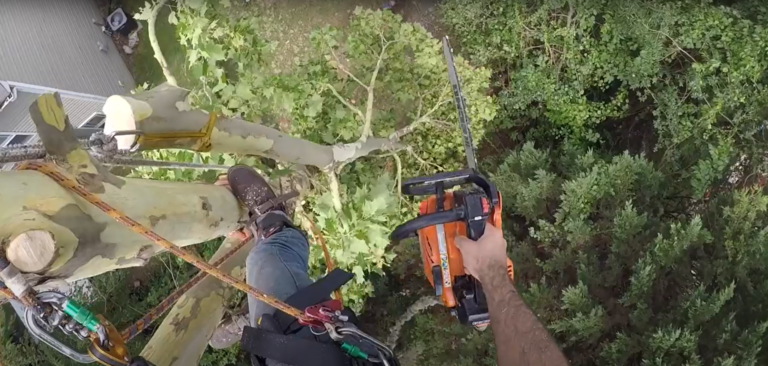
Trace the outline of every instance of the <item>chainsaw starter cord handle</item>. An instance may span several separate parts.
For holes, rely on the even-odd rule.
[[[416,235],[417,231],[427,227],[463,220],[464,218],[464,214],[463,210],[458,210],[455,209],[447,211],[441,211],[419,216],[396,227],[390,235],[390,239],[393,241],[399,241]]]

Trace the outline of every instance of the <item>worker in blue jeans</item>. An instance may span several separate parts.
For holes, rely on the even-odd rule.
[[[294,228],[287,227],[260,242],[256,246],[249,254],[246,261],[246,273],[247,283],[251,286],[280,299],[285,299],[299,290],[313,283],[308,274],[308,267],[309,245],[307,239],[302,232]],[[254,327],[260,317],[266,314],[271,315],[275,312],[274,308],[250,296],[248,300],[249,314],[249,323]]]
[[[329,299],[330,293],[352,278],[351,274],[336,270],[314,283],[308,276],[309,244],[304,234],[295,227],[286,213],[284,201],[296,196],[290,194],[277,197],[265,179],[249,166],[234,166],[227,173],[227,184],[237,199],[248,209],[250,216],[247,226],[253,232],[257,245],[253,248],[246,261],[246,275],[248,284],[299,309],[303,309]],[[483,284],[486,292],[499,365],[504,366],[567,366],[568,362],[545,328],[522,300],[506,272],[506,243],[501,230],[489,225],[480,239],[476,241],[457,237],[456,244],[461,252],[465,269]],[[241,348],[252,355],[252,361],[255,366],[291,365],[302,366],[372,365],[371,361],[361,361],[350,358],[325,334],[320,334],[300,325],[292,318],[249,295],[248,299],[249,313],[247,321],[230,322],[234,327],[220,327],[211,339],[211,346],[225,347],[232,344],[240,338],[239,332],[243,327]],[[344,313],[354,325],[355,315],[348,311]],[[232,337],[220,336],[229,332]],[[220,342],[225,338],[229,338],[230,342]]]

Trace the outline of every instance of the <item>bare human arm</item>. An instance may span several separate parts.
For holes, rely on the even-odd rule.
[[[464,238],[457,238],[456,244],[462,253],[465,270],[479,280],[483,286],[488,303],[492,329],[497,353],[497,365],[502,366],[567,366],[568,362],[546,329],[525,304],[507,275],[506,268],[506,242],[500,229],[487,225],[483,236],[477,242]]]

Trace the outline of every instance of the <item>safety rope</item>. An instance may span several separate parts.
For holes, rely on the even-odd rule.
[[[247,284],[223,272],[214,266],[204,261],[195,255],[179,247],[162,237],[145,226],[137,222],[105,202],[100,198],[87,190],[76,181],[63,174],[55,164],[32,161],[25,161],[15,169],[36,171],[47,176],[63,187],[79,196],[134,232],[143,236],[164,249],[204,272],[232,286],[297,319],[310,324],[314,320],[306,316],[302,311]]]
[[[314,240],[322,249],[325,261],[326,266],[326,270],[329,274],[335,267],[335,263],[333,261],[327,248],[327,246],[323,236],[316,226],[313,221],[308,218],[305,213],[302,212],[302,215],[305,222],[307,222],[311,230],[311,235]],[[343,304],[343,299],[341,289],[338,289],[334,291],[335,298]]]

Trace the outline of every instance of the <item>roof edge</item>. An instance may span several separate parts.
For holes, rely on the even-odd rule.
[[[18,91],[41,95],[47,93],[53,93],[58,92],[63,96],[73,98],[98,102],[105,102],[107,98],[102,96],[76,92],[53,88],[11,81],[6,81],[9,86],[17,88]]]

